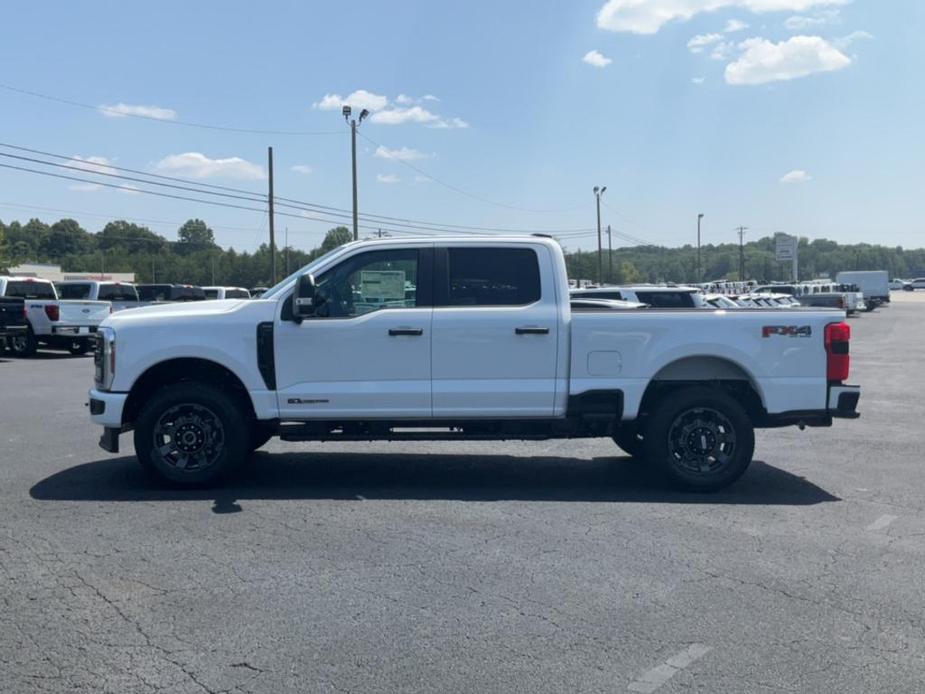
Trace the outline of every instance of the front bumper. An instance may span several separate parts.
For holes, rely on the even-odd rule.
[[[109,428],[122,428],[122,414],[129,393],[111,392],[102,391],[94,388],[88,392],[91,418],[94,423]]]

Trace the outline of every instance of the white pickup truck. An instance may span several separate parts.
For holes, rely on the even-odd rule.
[[[657,466],[678,486],[701,491],[720,489],[740,476],[752,460],[755,427],[830,426],[833,417],[855,418],[860,386],[848,385],[850,329],[839,310],[719,310],[571,311],[564,255],[555,240],[540,237],[391,240],[352,242],[320,257],[255,300],[214,301],[141,308],[112,315],[100,328],[95,355],[95,383],[89,394],[90,418],[104,428],[100,446],[118,453],[119,434],[134,429],[134,450],[142,466],[175,485],[204,485],[221,479],[274,434],[288,441],[481,440],[609,437],[627,452]]]
[[[29,357],[34,355],[39,345],[54,349],[65,349],[76,355],[84,354],[92,349],[92,339],[97,327],[111,312],[110,301],[59,300],[54,284],[48,280],[30,277],[0,276],[0,297],[17,297],[25,299],[25,314],[28,324],[26,334],[10,339],[10,350],[18,356]]]
[[[134,284],[126,282],[101,280],[64,280],[55,284],[59,298],[65,300],[79,300],[106,301],[110,302],[113,312],[142,306],[139,296]]]

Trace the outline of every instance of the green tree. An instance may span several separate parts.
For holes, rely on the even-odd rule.
[[[215,242],[213,230],[201,219],[196,218],[189,220],[182,225],[178,231],[178,238],[181,243],[196,247],[198,249],[214,246]]]
[[[321,245],[321,252],[325,253],[347,243],[351,242],[353,238],[352,232],[347,227],[339,226],[328,230]]]
[[[66,256],[89,252],[93,245],[93,239],[89,233],[81,227],[77,221],[69,218],[59,220],[49,227],[40,242],[38,247],[39,253],[43,258],[54,261],[59,261]]]

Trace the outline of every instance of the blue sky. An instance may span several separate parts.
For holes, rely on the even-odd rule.
[[[746,224],[752,237],[779,231],[846,241],[925,246],[919,203],[923,186],[921,122],[925,122],[924,49],[919,38],[925,7],[915,0],[644,0],[444,3],[157,2],[6,3],[1,11],[0,84],[111,110],[83,108],[0,89],[0,141],[83,159],[265,192],[266,146],[274,146],[277,195],[340,208],[350,208],[349,138],[339,108],[343,100],[370,106],[375,115],[360,126],[360,211],[459,225],[585,231],[595,225],[593,185],[606,185],[602,222],[627,235],[674,246],[694,240],[697,212],[704,212],[704,242],[733,241],[733,227]],[[94,231],[110,218],[137,219],[173,239],[178,223],[193,215],[206,218],[222,244],[250,250],[267,237],[264,214],[148,196],[0,169],[0,219],[72,216]],[[289,228],[293,246],[317,246],[330,223],[280,217],[276,228]],[[330,132],[321,136],[243,133],[187,127],[181,121],[249,129]],[[595,235],[562,234],[567,247],[593,248]],[[163,120],[115,116],[123,111],[152,115]]]

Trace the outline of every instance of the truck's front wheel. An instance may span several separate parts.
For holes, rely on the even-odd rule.
[[[751,461],[754,449],[754,430],[748,414],[736,400],[723,392],[712,388],[694,387],[675,392],[657,408],[648,425],[644,442],[646,454],[649,461],[658,465],[674,484],[690,491],[716,491],[732,483],[744,473]]]
[[[183,382],[164,387],[155,394],[142,409],[135,426],[134,441],[137,456],[141,465],[165,481],[178,486],[200,487],[216,483],[239,465],[249,452],[249,426],[236,401],[218,388],[204,383]]]

